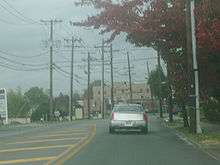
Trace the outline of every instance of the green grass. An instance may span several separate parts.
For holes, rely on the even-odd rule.
[[[220,133],[210,133],[204,132],[201,134],[196,134],[190,133],[188,129],[183,127],[180,127],[176,128],[176,130],[182,133],[187,137],[192,140],[202,145],[220,145]]]
[[[184,127],[183,126],[183,122],[178,120],[172,123],[166,122],[165,125],[170,128],[174,129],[179,132],[182,133],[188,138],[193,141],[202,145],[220,145],[220,133],[214,133],[204,132],[201,134],[196,134],[190,133],[189,129]]]

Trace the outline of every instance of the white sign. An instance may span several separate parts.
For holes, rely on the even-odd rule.
[[[5,120],[5,123],[8,124],[8,116],[7,101],[7,94],[5,89],[0,89],[0,114],[1,118]]]

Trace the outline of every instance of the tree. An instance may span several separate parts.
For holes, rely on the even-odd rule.
[[[63,93],[60,93],[58,97],[55,98],[55,111],[59,111],[60,112],[62,116],[68,116],[69,102],[69,96],[67,95],[63,95]]]
[[[44,120],[48,120],[49,115],[48,114],[49,109],[48,102],[48,95],[44,92],[43,88],[35,87],[33,87],[28,90],[28,91],[24,93],[25,98],[27,98],[28,103],[31,110],[31,121],[37,121],[41,119],[43,116]]]
[[[21,91],[22,90],[18,88],[17,90],[9,90],[7,94],[8,106],[9,117],[12,118],[23,117],[27,117],[27,115],[29,111],[30,108],[29,107],[28,102],[23,95]]]
[[[155,70],[151,71],[151,72],[149,76],[148,83],[150,87],[152,94],[154,97],[158,98],[160,94],[158,93],[160,93],[159,88],[161,82],[161,96],[163,98],[167,98],[168,94],[168,88],[167,79],[162,70],[162,67],[160,70],[158,66]],[[159,73],[161,77],[161,81],[160,82]]]
[[[35,108],[41,104],[47,102],[48,102],[48,95],[44,92],[43,88],[35,87],[30,88],[27,92],[24,93],[25,98],[26,96],[28,100],[31,108]]]
[[[158,51],[162,52],[162,58],[169,68],[168,70],[170,79],[175,92],[178,104],[184,107],[187,103],[190,91],[188,84],[187,68],[188,64],[186,53],[187,49],[186,20],[186,0],[133,0],[112,2],[112,0],[82,0],[77,5],[91,5],[101,12],[96,15],[89,17],[84,21],[75,23],[73,25],[90,27],[94,27],[96,29],[100,29],[100,33],[102,34],[110,32],[112,37],[107,41],[112,41],[115,37],[122,32],[126,32],[128,41],[138,46],[146,46],[155,48]],[[199,73],[202,99],[215,95],[219,93],[213,91],[220,91],[219,87],[220,81],[219,67],[220,37],[220,20],[219,18],[220,14],[219,10],[220,4],[220,0],[197,0],[196,9],[196,32],[198,44],[199,45],[198,50]]]
[[[31,115],[31,121],[33,122],[40,121],[42,117],[45,121],[47,118],[48,116],[49,118],[49,102],[43,102],[45,103],[41,103],[35,110]]]

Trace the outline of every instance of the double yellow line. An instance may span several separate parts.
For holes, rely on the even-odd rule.
[[[96,127],[95,123],[92,127],[90,132],[88,136],[84,138],[81,139],[79,143],[78,143],[74,146],[70,147],[70,148],[59,155],[58,156],[56,159],[52,159],[44,165],[53,165],[51,164],[59,165],[63,164],[63,163],[75,155],[83,148],[95,137],[96,133]]]

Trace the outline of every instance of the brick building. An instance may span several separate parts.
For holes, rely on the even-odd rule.
[[[132,92],[133,96],[132,99],[133,103],[137,103],[142,104],[145,106],[147,106],[149,101],[150,101],[151,95],[149,86],[145,83],[133,83],[132,86]],[[125,82],[121,83],[114,83],[114,102],[116,103],[123,102],[127,102],[130,100],[130,96],[129,83]],[[90,99],[91,111],[92,113],[96,113],[96,114],[101,112],[101,90],[100,86],[94,86],[92,90],[92,98]],[[106,112],[109,112],[111,109],[111,87],[109,86],[105,86],[104,90],[105,100],[105,106]],[[87,102],[87,98],[85,98],[84,101],[84,109],[86,115],[88,113]]]

